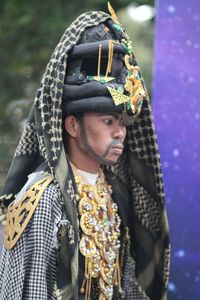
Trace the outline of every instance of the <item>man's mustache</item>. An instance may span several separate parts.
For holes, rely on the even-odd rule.
[[[105,152],[102,157],[104,158],[106,157],[108,153],[111,148],[118,148],[123,149],[124,147],[123,143],[120,141],[122,140],[116,139],[112,141],[107,147],[105,151]]]

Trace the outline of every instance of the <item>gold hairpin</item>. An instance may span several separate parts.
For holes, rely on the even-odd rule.
[[[111,73],[112,68],[113,54],[113,49],[114,49],[113,45],[113,41],[111,40],[109,40],[108,55],[108,60],[106,74],[105,76],[107,77],[109,73]]]
[[[101,58],[102,44],[99,44],[98,60],[98,66],[97,73],[97,77],[100,78],[100,74],[101,64]]]
[[[110,74],[112,70],[113,52],[114,48],[113,41],[111,40],[109,41],[108,52],[108,59],[106,72],[105,76],[102,76],[101,73],[101,60],[102,48],[102,44],[99,44],[98,58],[97,75],[98,76],[88,76],[89,81],[90,80],[94,80],[99,82],[103,84],[111,81],[115,79],[115,77],[108,76],[109,72]]]
[[[108,4],[108,11],[109,11],[114,22],[119,23],[118,17],[117,16],[114,10],[109,1],[108,0],[107,6]]]

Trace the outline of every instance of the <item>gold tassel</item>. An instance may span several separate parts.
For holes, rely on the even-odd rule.
[[[80,289],[80,293],[85,293],[85,300],[90,300],[91,289],[92,277],[92,261],[90,257],[85,257],[85,267],[84,278]]]
[[[86,258],[87,268],[87,273],[88,277],[87,278],[86,291],[85,296],[85,300],[90,300],[91,287],[92,273],[92,263],[91,258]]]
[[[116,256],[116,261],[114,273],[114,284],[117,288],[118,286],[118,290],[120,294],[122,293],[121,282],[120,266],[119,261],[119,255]]]

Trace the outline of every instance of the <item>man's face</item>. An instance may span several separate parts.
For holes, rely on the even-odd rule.
[[[121,115],[117,113],[110,113],[106,114],[98,113],[85,113],[82,119],[79,120],[79,130],[78,143],[81,150],[82,151],[93,159],[96,159],[99,163],[104,164],[112,164],[116,163],[123,151],[123,143],[126,136],[126,128],[121,118]]]

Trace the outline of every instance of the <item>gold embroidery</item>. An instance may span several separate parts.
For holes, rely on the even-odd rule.
[[[79,177],[78,171],[72,166],[75,175],[75,179],[80,197],[80,200],[78,208],[80,216],[80,226],[82,233],[79,247],[80,251],[85,258],[85,268],[84,279],[80,291],[81,293],[85,293],[85,300],[91,299],[90,298],[92,279],[96,277],[99,281],[100,291],[99,299],[106,300],[106,299],[111,300],[113,296],[113,286],[116,285],[121,292],[121,281],[120,276],[119,257],[118,259],[120,244],[119,240],[120,230],[120,225],[121,221],[117,212],[118,208],[116,204],[112,201],[111,196],[112,191],[110,186],[106,183],[104,175],[102,170],[100,170],[100,175],[95,186],[85,183],[80,175]]]
[[[5,227],[4,232],[4,244],[6,249],[12,249],[15,245],[24,231],[30,220],[45,189],[50,183],[53,179],[52,175],[45,178],[35,183],[25,194],[17,203],[11,203],[8,209],[7,218]]]

